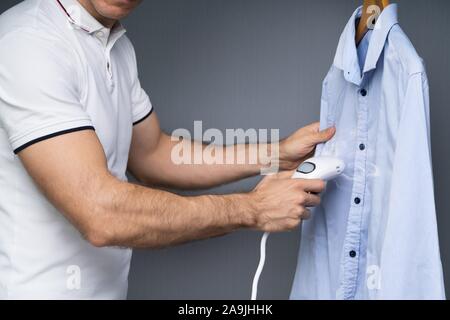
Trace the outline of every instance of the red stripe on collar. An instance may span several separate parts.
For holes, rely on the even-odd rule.
[[[59,0],[56,0],[59,5],[67,16],[72,23],[76,24],[75,20],[74,20],[66,9],[63,5]],[[79,27],[79,28],[86,32],[90,33],[90,31],[85,28],[81,26],[76,25]]]

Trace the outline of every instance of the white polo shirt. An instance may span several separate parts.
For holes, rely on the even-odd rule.
[[[109,30],[92,17],[76,0],[26,0],[0,16],[0,299],[125,299],[127,292],[127,281],[132,250],[117,248],[96,248],[90,245],[37,188],[17,157],[17,153],[35,143],[58,135],[81,130],[95,130],[106,154],[110,172],[119,179],[126,181],[126,172],[133,125],[148,117],[152,111],[150,100],[139,84],[134,49],[120,24]]]

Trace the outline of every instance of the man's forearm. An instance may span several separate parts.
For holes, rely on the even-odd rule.
[[[141,171],[146,173],[142,181],[152,185],[160,185],[177,188],[186,189],[205,189],[232,182],[260,174],[262,170],[276,164],[274,160],[277,157],[271,145],[265,144],[254,144],[227,146],[206,145],[196,141],[184,140],[182,142],[174,141],[168,136],[163,136],[156,150],[147,161],[149,167]],[[191,153],[186,157],[186,149]]]
[[[85,236],[94,244],[98,246],[121,246],[137,248],[157,248],[223,235],[238,229],[252,226],[252,211],[248,199],[249,195],[183,197],[163,191],[155,190],[120,182],[109,183],[108,187],[102,189],[101,195],[97,196],[94,214],[89,224],[88,231]]]

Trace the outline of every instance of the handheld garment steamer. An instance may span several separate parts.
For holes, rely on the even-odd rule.
[[[317,157],[306,161],[299,166],[292,179],[319,180],[329,181],[333,180],[342,174],[345,169],[345,163],[339,159],[331,157]],[[253,282],[251,300],[257,300],[257,295],[259,280],[265,264],[266,256],[266,248],[267,240],[270,234],[271,233],[265,233],[261,241],[260,254],[260,260]]]

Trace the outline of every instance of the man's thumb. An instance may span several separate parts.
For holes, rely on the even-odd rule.
[[[319,132],[318,133],[315,137],[316,139],[316,143],[323,143],[328,141],[332,139],[334,136],[336,132],[336,128],[335,127],[331,127],[327,129]]]

